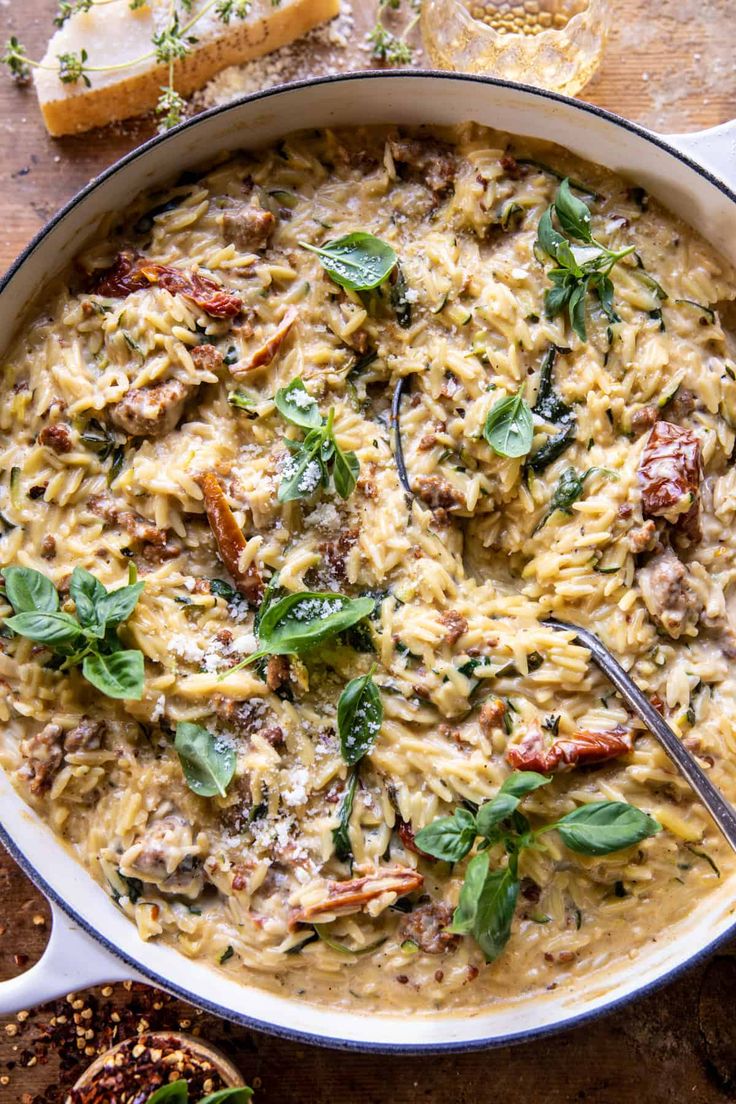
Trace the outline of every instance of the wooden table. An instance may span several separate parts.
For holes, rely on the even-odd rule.
[[[147,1027],[193,1029],[223,1047],[242,1069],[262,1104],[319,1104],[453,1102],[580,1104],[720,1104],[735,1099],[736,1067],[736,947],[699,966],[667,988],[597,1022],[538,1043],[484,1053],[430,1059],[394,1058],[348,1055],[294,1045],[234,1027],[144,987],[110,986],[0,1023],[0,1104],[61,1104],[67,1088],[113,1030],[121,1037]],[[662,131],[682,131],[715,124],[736,116],[736,35],[732,0],[612,0],[614,27],[602,71],[584,94],[588,99]],[[0,268],[5,267],[58,206],[100,170],[154,132],[151,122],[143,121],[60,141],[47,138],[33,96],[2,80],[0,90]],[[5,854],[0,853],[0,978],[16,974],[39,957],[48,933],[48,913],[42,898]],[[30,0],[12,5],[3,0],[1,21],[37,56],[43,51],[54,7],[53,0]],[[366,67],[368,58],[359,45],[372,18],[373,0],[355,0],[352,44],[337,63],[342,69]],[[290,75],[303,76],[324,70],[324,51],[298,55]]]

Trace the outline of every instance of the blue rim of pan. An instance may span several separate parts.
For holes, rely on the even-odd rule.
[[[662,987],[707,958],[736,933],[736,919],[728,929],[656,979],[593,1010],[566,1016],[560,1021],[510,1035],[443,1043],[434,1041],[398,1044],[343,1039],[269,1023],[234,1011],[163,977],[123,952],[74,910],[50,885],[17,845],[9,831],[0,822],[0,839],[12,857],[34,884],[83,931],[111,955],[160,988],[205,1010],[242,1026],[293,1042],[361,1053],[410,1054],[462,1053],[526,1043],[586,1024]],[[595,105],[571,99],[550,91],[489,77],[430,70],[394,70],[342,74],[293,82],[249,95],[202,113],[163,134],[155,136],[110,166],[62,207],[34,237],[0,280],[0,295],[10,284],[15,274],[37,249],[54,227],[108,179],[139,158],[184,130],[193,130],[215,117],[237,109],[242,104],[266,99],[306,87],[374,80],[441,79],[522,91],[537,99],[557,102],[606,121],[640,137],[686,165],[736,203],[736,193],[725,183],[693,159],[643,127]],[[304,1018],[309,1018],[309,1004],[304,1004]]]

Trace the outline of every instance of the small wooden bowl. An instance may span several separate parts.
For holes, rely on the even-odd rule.
[[[76,1082],[65,1104],[74,1104],[81,1099],[78,1095],[82,1090],[93,1091],[95,1080],[101,1080],[104,1073],[125,1072],[126,1068],[133,1070],[137,1060],[147,1052],[162,1052],[158,1062],[164,1063],[167,1057],[182,1052],[189,1058],[189,1065],[199,1066],[204,1073],[210,1072],[217,1075],[224,1085],[212,1087],[239,1087],[245,1084],[240,1073],[221,1051],[198,1038],[177,1032],[148,1032],[122,1041],[95,1059]],[[118,1104],[118,1096],[109,1096],[110,1088],[104,1088],[101,1082],[100,1104]],[[140,1101],[145,1104],[146,1095],[130,1095],[131,1103]],[[177,1068],[177,1061],[171,1060],[172,1072]],[[142,1084],[138,1092],[146,1093],[146,1086]],[[90,1104],[96,1104],[96,1098],[90,1095]],[[120,1089],[125,1092],[128,1086],[123,1082]],[[131,1085],[129,1091],[134,1093],[137,1086]],[[137,1054],[133,1052],[139,1047],[144,1049]],[[148,1090],[151,1094],[157,1085]]]

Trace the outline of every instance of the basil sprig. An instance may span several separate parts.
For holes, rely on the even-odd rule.
[[[226,796],[227,788],[234,775],[236,766],[236,755],[234,747],[227,738],[215,735],[202,726],[188,722],[181,722],[177,725],[174,746],[179,758],[187,784],[192,791],[201,797]]]
[[[528,454],[531,448],[533,437],[533,422],[531,409],[526,401],[520,388],[516,394],[501,399],[494,404],[488,414],[484,428],[484,438],[497,455],[507,458],[517,458]]]
[[[566,177],[559,186],[553,204],[546,209],[540,220],[534,249],[538,259],[544,264],[549,258],[557,264],[547,272],[553,286],[545,293],[545,311],[548,318],[553,319],[566,310],[573,330],[582,341],[587,341],[586,320],[586,300],[589,292],[594,292],[607,319],[617,323],[620,319],[613,306],[614,287],[609,274],[617,262],[634,251],[634,245],[619,251],[612,251],[593,237],[590,211],[586,203],[572,194],[569,181]],[[561,232],[554,227],[553,216],[555,216]]]
[[[258,649],[238,664],[222,674],[221,679],[269,655],[303,655],[333,636],[350,628],[369,615],[375,607],[375,599],[368,597],[353,599],[337,592],[296,592],[277,598],[274,589],[269,586],[256,616],[254,627],[257,634]]]
[[[136,581],[135,568],[131,565],[128,585],[110,592],[95,576],[78,566],[72,573],[69,591],[76,608],[75,615],[59,610],[59,595],[50,579],[34,569],[22,567],[8,567],[2,570],[7,598],[15,613],[4,624],[17,634],[47,647],[63,660],[59,669],[66,670],[81,665],[83,677],[108,697],[138,701],[142,696],[144,680],[144,660],[141,650],[123,648],[117,632],[118,627],[131,616],[145,584]]]
[[[284,418],[300,428],[308,430],[302,442],[285,438],[284,443],[292,454],[283,472],[278,492],[278,501],[285,502],[308,498],[321,486],[326,489],[332,479],[336,491],[342,499],[347,499],[355,488],[360,469],[358,458],[354,452],[341,450],[333,432],[334,408],[330,409],[327,419],[322,419],[316,401],[307,391],[300,378],[276,392],[275,405]]]
[[[146,1104],[190,1104],[189,1087],[187,1080],[176,1080],[178,1081],[164,1083],[147,1098]],[[248,1104],[254,1092],[248,1086],[238,1086],[219,1090],[200,1098],[198,1102],[191,1101],[191,1104],[234,1104]]]
[[[389,244],[367,232],[358,231],[326,243],[319,247],[300,240],[301,246],[317,254],[324,269],[338,285],[348,290],[365,291],[375,288],[383,283],[397,264],[397,255]]]
[[[353,679],[345,687],[338,702],[337,713],[337,722],[343,760],[350,766],[356,765],[372,748],[378,735],[383,719],[383,706],[380,693],[372,677],[374,668],[366,674]]]
[[[661,825],[646,813],[627,803],[603,801],[580,806],[554,823],[534,830],[517,807],[526,795],[549,783],[551,779],[534,772],[514,772],[503,784],[495,797],[481,806],[475,814],[459,806],[452,816],[440,818],[418,832],[414,840],[421,851],[441,860],[456,862],[466,858],[480,836],[477,853],[468,864],[450,930],[455,934],[471,934],[489,962],[500,956],[509,939],[519,891],[518,863],[521,851],[538,847],[539,836],[556,830],[569,850],[588,855],[606,855],[631,846],[661,831]],[[491,869],[489,849],[500,844],[508,858],[505,866]]]

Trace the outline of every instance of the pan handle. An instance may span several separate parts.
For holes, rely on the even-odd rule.
[[[732,188],[736,189],[736,119],[709,129],[688,133],[662,136],[666,141],[697,161]]]
[[[42,956],[36,964],[19,976],[0,982],[0,1015],[13,1014],[44,1002],[99,983],[126,980],[139,980],[135,971],[103,949],[60,909],[51,903],[52,927],[50,938]]]

